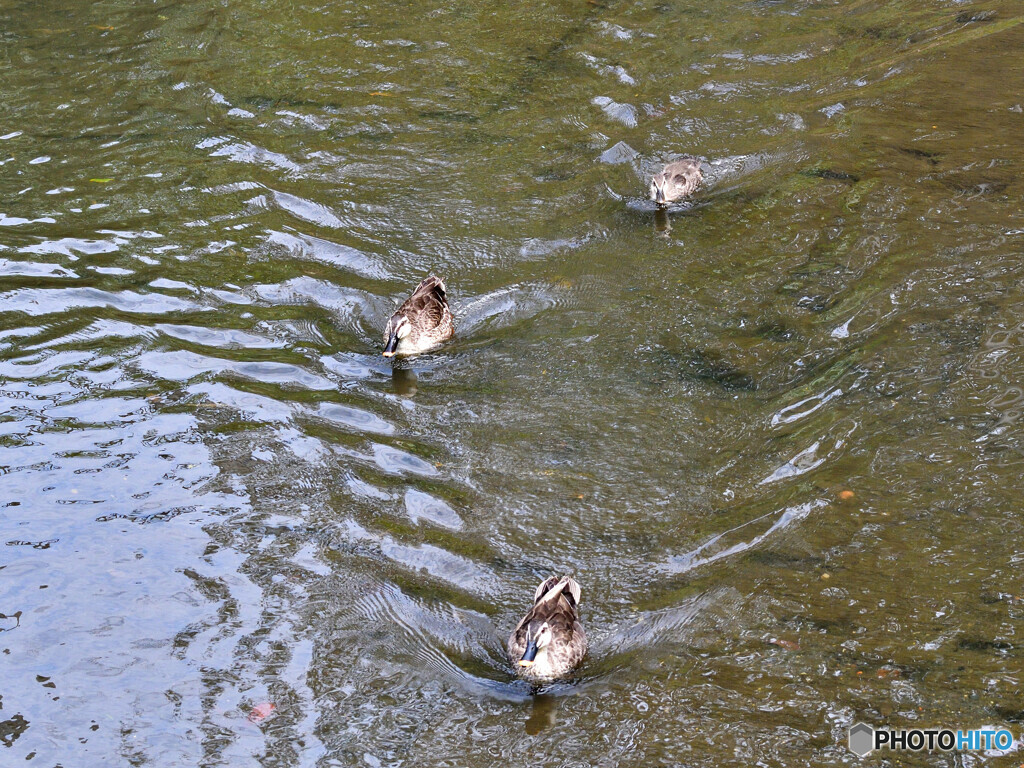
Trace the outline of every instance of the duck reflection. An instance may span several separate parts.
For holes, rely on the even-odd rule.
[[[667,209],[663,207],[659,207],[655,211],[654,219],[655,231],[667,238],[669,233],[672,229]]]
[[[541,694],[532,696],[532,707],[530,715],[525,724],[525,730],[527,734],[532,736],[540,733],[556,724],[556,696]]]
[[[401,366],[395,366],[392,370],[392,385],[394,392],[400,396],[407,397],[413,397],[417,391],[417,378],[415,372],[412,368]]]

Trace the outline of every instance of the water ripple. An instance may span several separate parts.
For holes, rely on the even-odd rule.
[[[289,255],[297,258],[308,259],[340,268],[370,279],[387,280],[392,278],[381,262],[353,248],[311,236],[275,231],[271,231],[267,237],[268,243],[285,249]]]
[[[824,500],[815,500],[761,516],[714,536],[690,552],[671,556],[667,562],[657,566],[661,572],[679,574],[688,572],[700,567],[754,548],[777,532],[785,529],[806,518],[813,511],[827,505]],[[765,530],[746,539],[740,537],[749,535],[748,527],[755,530],[760,527]]]
[[[341,426],[359,431],[388,435],[395,433],[395,427],[383,419],[368,411],[335,403],[322,403],[314,410],[310,411],[310,415]]]
[[[20,288],[0,294],[4,313],[21,312],[30,316],[45,316],[86,308],[110,308],[129,313],[148,314],[166,314],[180,312],[208,311],[209,308],[188,300],[156,293],[143,294],[127,290],[112,292],[86,287],[45,289],[41,288]]]
[[[163,380],[186,382],[203,375],[214,373],[218,374],[227,372],[256,381],[295,386],[316,390],[334,389],[334,384],[327,379],[291,364],[275,362],[242,362],[226,360],[181,350],[172,352],[144,352],[135,362],[135,366]]]

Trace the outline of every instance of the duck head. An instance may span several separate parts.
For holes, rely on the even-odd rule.
[[[522,657],[518,663],[523,667],[532,667],[536,662],[537,654],[545,649],[550,645],[552,638],[552,633],[548,622],[532,622],[527,628],[526,648]]]
[[[383,353],[383,357],[391,357],[396,354],[399,343],[411,333],[411,325],[408,319],[403,315],[397,313],[390,318],[384,333],[384,337],[385,347]]]
[[[650,188],[650,199],[660,205],[665,205],[668,201],[667,190],[668,180],[663,172],[657,174],[652,178]]]

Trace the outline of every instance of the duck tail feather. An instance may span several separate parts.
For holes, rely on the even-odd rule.
[[[437,293],[442,300],[446,300],[446,289],[444,281],[439,277],[435,275],[430,275],[419,284],[413,293],[413,297],[433,293]]]
[[[539,586],[535,595],[535,605],[545,602],[556,600],[559,595],[564,595],[574,609],[578,606],[581,594],[580,586],[572,577],[566,576],[560,578],[552,576]]]
[[[578,583],[571,576],[566,576],[562,579],[566,584],[565,588],[572,597],[573,606],[577,607],[579,604],[581,596],[581,589]]]
[[[548,593],[559,581],[558,577],[551,576],[539,585],[535,592],[535,605],[539,604]]]

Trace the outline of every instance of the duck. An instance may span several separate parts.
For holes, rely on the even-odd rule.
[[[650,198],[660,206],[679,201],[695,192],[702,182],[703,176],[699,159],[691,156],[685,156],[680,159],[666,165],[663,170],[652,178],[650,188]]]
[[[540,584],[535,592],[533,605],[511,633],[508,643],[508,654],[516,673],[525,680],[535,684],[546,683],[567,675],[581,663],[587,651],[587,638],[579,619],[578,607],[581,593],[579,584],[571,576],[551,576]]]
[[[412,294],[390,317],[384,332],[384,357],[402,357],[420,354],[436,347],[453,336],[455,331],[454,320],[447,300],[445,284],[441,278],[432,275],[421,281]]]

